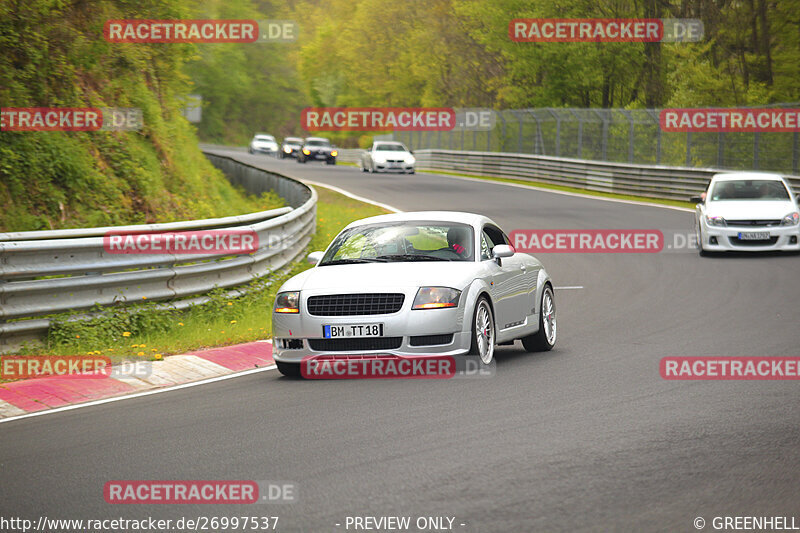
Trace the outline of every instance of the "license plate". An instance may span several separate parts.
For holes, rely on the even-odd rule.
[[[354,337],[379,337],[383,336],[383,324],[355,324],[351,325],[323,325],[323,338]]]
[[[741,240],[766,240],[770,239],[770,232],[739,232],[737,237]]]

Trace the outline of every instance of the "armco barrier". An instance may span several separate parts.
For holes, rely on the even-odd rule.
[[[8,321],[74,310],[87,310],[98,306],[122,305],[146,300],[159,301],[202,295],[215,288],[234,287],[264,276],[288,264],[304,251],[315,229],[317,194],[313,189],[296,180],[249,166],[224,156],[206,153],[208,159],[232,181],[254,195],[273,189],[288,202],[289,207],[231,217],[161,224],[0,234],[0,352],[23,339],[36,338],[48,329],[48,319]],[[207,230],[250,230],[258,235],[259,246],[255,252],[238,255],[178,254],[164,253],[142,255],[112,254],[105,251],[103,236],[109,233],[153,233]]]
[[[704,191],[713,174],[732,171],[707,168],[669,167],[665,166],[607,162],[513,153],[459,151],[431,149],[415,150],[418,170],[436,170],[484,176],[503,177],[551,183],[595,191],[678,200],[685,200]],[[788,176],[795,192],[800,194],[800,177]]]

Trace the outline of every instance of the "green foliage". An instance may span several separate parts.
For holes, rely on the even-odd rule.
[[[195,53],[192,45],[111,44],[102,39],[103,22],[108,19],[139,18],[187,18],[189,1],[110,2],[72,3],[47,0],[12,1],[0,2],[0,103],[6,107],[137,107],[143,110],[145,128],[138,132],[0,132],[0,232],[87,226],[158,222],[232,215],[261,209],[266,199],[249,198],[234,189],[198,150],[194,129],[180,115],[184,95],[191,89],[182,67]],[[274,196],[267,207],[275,207],[283,203]]]

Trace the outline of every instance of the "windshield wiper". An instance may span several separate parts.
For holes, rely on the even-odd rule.
[[[346,264],[367,263],[382,262],[386,262],[386,259],[380,258],[350,258],[346,259],[339,259],[327,261],[319,265],[322,266],[337,264]]]
[[[454,259],[445,258],[428,255],[416,254],[393,254],[391,255],[386,255],[378,256],[378,259],[383,259],[388,261],[393,260],[426,261],[453,261]]]

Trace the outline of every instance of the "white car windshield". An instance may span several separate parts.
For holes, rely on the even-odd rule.
[[[375,150],[378,151],[398,151],[407,152],[406,148],[401,144],[397,143],[393,143],[389,144],[380,144],[376,145]]]
[[[439,222],[399,222],[392,224],[375,224],[360,226],[348,229],[339,234],[320,262],[320,266],[333,264],[406,261],[474,261],[474,233],[471,226],[459,223]]]
[[[304,143],[309,146],[330,146],[330,142],[326,140],[320,140],[314,139],[316,140],[308,140]]]
[[[762,200],[766,201],[777,200],[789,200],[790,196],[782,181],[776,180],[727,180],[716,183],[713,188],[711,196],[711,201],[748,200]]]
[[[259,136],[255,136],[254,140],[259,141],[264,141],[273,142],[275,141],[274,137],[266,135],[257,135]]]

